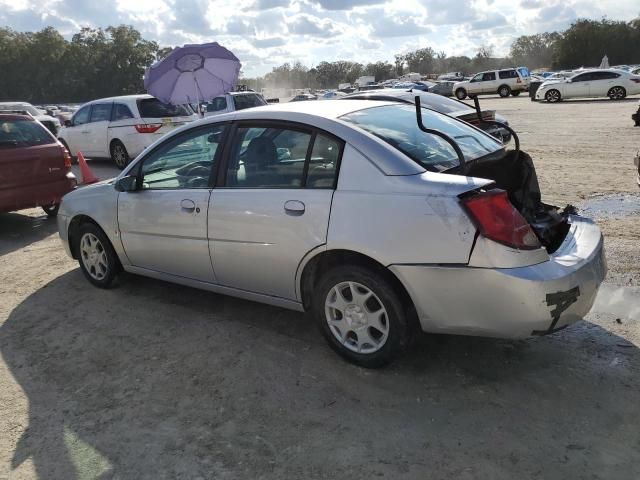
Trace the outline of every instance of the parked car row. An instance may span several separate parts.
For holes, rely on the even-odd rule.
[[[56,118],[41,111],[29,103],[25,102],[0,102],[0,113],[7,113],[26,114],[37,120],[49,130],[53,135],[57,135],[62,123]]]

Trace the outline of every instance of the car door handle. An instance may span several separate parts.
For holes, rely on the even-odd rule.
[[[285,213],[292,216],[302,216],[305,212],[305,205],[303,202],[295,200],[290,200],[284,203],[284,207]]]
[[[82,131],[79,133],[84,134],[88,134],[91,132],[89,131]]]
[[[189,199],[183,199],[180,204],[182,212],[186,212],[191,213],[195,211],[196,210],[196,206],[195,202]],[[199,212],[199,208],[197,211]]]

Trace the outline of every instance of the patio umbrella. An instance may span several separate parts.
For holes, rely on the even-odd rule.
[[[147,68],[144,78],[144,85],[148,93],[165,103],[176,105],[189,103],[194,104],[209,101],[216,97],[232,90],[236,84],[241,66],[240,62],[234,54],[216,42],[204,44],[190,44],[175,48],[168,56]]]

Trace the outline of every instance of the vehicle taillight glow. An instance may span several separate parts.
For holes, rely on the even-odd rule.
[[[162,127],[162,123],[158,123],[160,124],[139,124],[135,125],[135,128],[138,133],[153,133],[160,129]]]
[[[462,200],[463,207],[469,215],[471,219],[482,235],[487,238],[512,248],[524,250],[539,249],[541,245],[537,237],[525,219],[509,201],[507,192],[500,190],[493,190],[475,195]]]
[[[72,159],[70,154],[67,149],[63,147],[63,157],[64,167],[66,170],[70,170],[72,165]]]

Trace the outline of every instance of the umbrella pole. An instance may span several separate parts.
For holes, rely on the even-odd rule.
[[[201,118],[205,118],[204,117],[199,100],[198,90],[198,86],[195,74],[195,71],[193,71],[192,74],[194,82],[196,103],[198,116]]]

